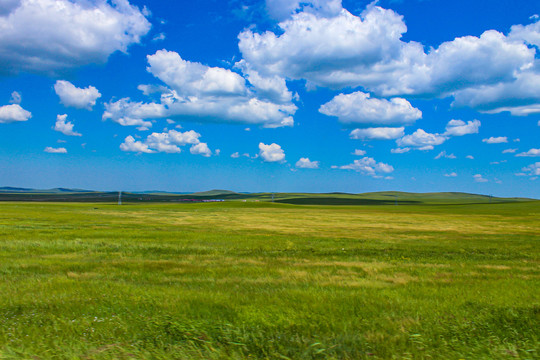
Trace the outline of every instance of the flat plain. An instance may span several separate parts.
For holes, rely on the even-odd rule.
[[[219,203],[129,204],[120,206],[110,203],[0,203],[0,359],[11,359],[373,359],[538,359],[540,355],[540,201],[493,202],[425,200],[397,206],[392,204],[344,206],[324,199],[348,198],[338,194],[321,200],[333,205],[298,205],[279,203],[230,201]],[[281,201],[299,204],[311,203],[307,200]]]

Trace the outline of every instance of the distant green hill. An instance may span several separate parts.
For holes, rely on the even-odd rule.
[[[196,192],[191,194],[191,195],[198,196],[212,196],[231,195],[236,195],[237,193],[233,191],[225,190],[214,189],[214,190],[205,191],[201,192]]]
[[[404,205],[473,204],[504,203],[530,201],[535,199],[517,198],[508,198],[492,197],[485,195],[456,192],[418,193],[391,191],[363,193],[355,194],[335,192],[331,193],[239,193],[227,190],[215,190],[192,193],[174,193],[154,191],[150,192],[122,192],[122,201],[126,203],[165,202],[178,202],[201,201],[218,199],[230,201],[269,202],[298,205]],[[0,191],[0,201],[22,201],[77,202],[118,202],[118,192],[103,192],[75,189],[60,188],[45,190],[40,190],[10,187],[2,187]]]
[[[91,193],[96,192],[92,190],[76,189],[63,188],[43,189],[19,188],[20,187],[0,187],[0,193],[35,193],[46,194],[69,193]]]
[[[389,205],[436,204],[468,204],[497,203],[523,201],[530,201],[535,199],[517,198],[509,198],[491,197],[487,195],[474,194],[455,192],[425,193],[414,193],[391,191],[377,192],[355,194],[337,193],[322,193],[318,194],[300,193],[278,193],[274,194],[274,202],[302,205]],[[271,194],[251,194],[262,201],[271,201]]]

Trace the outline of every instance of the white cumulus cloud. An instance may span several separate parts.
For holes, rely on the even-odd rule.
[[[465,135],[478,133],[481,125],[481,121],[474,119],[476,120],[465,122],[461,120],[450,120],[447,125],[444,135],[449,136],[461,136]]]
[[[533,148],[525,152],[523,152],[516,155],[518,157],[540,157],[540,149]]]
[[[291,102],[293,98],[293,93],[288,89],[285,78],[275,75],[264,76],[250,66],[245,60],[241,60],[234,65],[241,70],[246,78],[253,87],[258,97],[277,103],[286,103]]]
[[[434,147],[443,143],[449,138],[443,135],[427,133],[422,129],[417,129],[413,134],[404,136],[396,141],[396,142],[399,147],[412,147],[417,148],[420,150],[432,150]]]
[[[441,151],[435,158],[436,159],[445,158],[452,159],[456,159],[456,156],[453,154],[449,154],[445,151]]]
[[[70,136],[82,136],[82,134],[78,133],[73,130],[74,126],[73,122],[68,122],[67,119],[67,114],[62,114],[64,115],[57,115],[57,119],[54,128],[54,130],[62,133],[65,135]]]
[[[523,41],[528,44],[533,46],[540,47],[540,22],[537,14],[535,14],[530,18],[536,22],[528,25],[516,25],[512,26],[511,31],[509,35],[510,38],[519,41]]]
[[[13,91],[11,95],[10,103],[13,104],[20,104],[22,101],[22,97],[20,93],[16,91]]]
[[[109,119],[123,126],[139,126],[148,128],[152,126],[152,123],[146,119],[159,118],[166,116],[166,108],[161,104],[152,103],[134,102],[127,98],[122,98],[121,100],[105,103],[105,111],[102,116],[103,120]]]
[[[44,150],[44,152],[58,154],[65,154],[67,153],[67,149],[62,147],[59,148],[47,147]]]
[[[23,71],[38,73],[55,74],[73,68],[93,63],[105,63],[110,55],[116,51],[126,52],[129,45],[140,42],[141,38],[148,32],[151,26],[141,11],[126,0],[104,1],[37,0],[36,0],[22,0],[18,1],[9,1],[10,6],[4,9],[4,16],[0,16],[0,73],[16,73]]]
[[[94,105],[96,104],[96,100],[101,97],[100,93],[96,88],[92,86],[88,86],[87,88],[78,88],[68,81],[63,80],[59,80],[55,83],[54,87],[56,94],[60,97],[61,103],[68,107],[75,107],[75,108],[91,110]]]
[[[105,104],[106,110],[102,117],[127,125],[149,126],[145,120],[155,118],[171,118],[181,116],[185,119],[195,118],[199,121],[207,121],[231,123],[257,124],[270,128],[288,126],[294,126],[293,116],[298,107],[291,102],[277,102],[259,97],[248,87],[244,78],[240,75],[230,70],[216,67],[211,67],[182,59],[178,53],[161,49],[154,54],[147,56],[149,66],[146,69],[168,86],[141,85],[140,88],[146,96],[156,92],[161,94],[159,102],[133,102],[129,98],[125,98]]]
[[[377,128],[373,128],[357,129],[353,130],[350,134],[351,139],[370,140],[385,140],[396,139],[404,136],[404,127],[392,128],[394,127],[379,127]]]
[[[336,88],[361,85],[363,79],[375,64],[390,61],[395,57],[399,57],[402,45],[400,37],[406,31],[406,27],[400,16],[391,10],[387,10],[371,5],[360,17],[354,16],[346,10],[342,9],[333,16],[326,17],[310,12],[299,12],[279,24],[282,31],[281,36],[271,32],[259,34],[247,29],[239,35],[239,47],[245,60],[260,72],[276,74],[292,79],[306,79],[314,84]],[[372,74],[373,78],[379,74]]]
[[[375,161],[373,158],[365,157],[361,159],[354,160],[352,164],[341,166],[340,165],[339,169],[349,170],[353,170],[376,178],[382,178],[386,174],[392,173],[395,170],[392,166],[385,163]]]
[[[507,143],[508,141],[507,137],[491,137],[489,138],[483,139],[482,142],[489,144],[496,144],[503,143]]]
[[[265,162],[280,162],[285,159],[285,155],[284,151],[281,146],[275,143],[268,145],[261,142],[259,145],[259,154]]]
[[[534,65],[523,71],[517,73],[514,81],[500,82],[488,85],[473,87],[460,91],[455,94],[455,100],[452,105],[456,107],[468,106],[482,112],[491,114],[505,112],[509,112],[515,116],[526,116],[532,114],[540,113],[540,61],[536,60]]]
[[[192,62],[182,59],[178,53],[172,51],[160,50],[153,55],[147,56],[149,66],[146,68],[149,72],[169,86],[181,96],[192,96],[211,95],[216,96],[223,95],[227,96],[236,95],[242,95],[246,93],[245,81],[242,76],[229,70],[217,67],[209,67],[196,62]]]
[[[354,150],[353,155],[358,156],[363,156],[367,153],[366,152],[365,150],[355,149],[355,152]]]
[[[482,176],[484,175],[479,174],[475,174],[473,177],[473,178],[475,182],[484,183],[489,181]]]
[[[0,106],[0,123],[22,122],[26,121],[32,117],[32,114],[28,111],[24,109],[18,104],[13,104],[9,105]]]
[[[124,142],[120,145],[120,149],[123,151],[128,152],[147,153],[151,153],[155,152],[150,149],[149,149],[148,145],[144,144],[140,141],[136,141],[133,136],[127,136]]]
[[[201,155],[206,157],[210,157],[212,155],[212,151],[209,148],[207,144],[208,143],[201,143],[203,142],[196,144],[191,146],[190,151],[191,154]]]
[[[533,176],[540,176],[540,162],[536,162],[526,167],[522,168],[522,170],[526,175]]]
[[[455,97],[454,106],[468,106],[486,112],[510,111],[513,115],[524,115],[540,112],[540,92],[537,78],[540,74],[540,67],[537,53],[540,41],[540,23],[514,26],[508,34],[493,30],[487,30],[479,36],[462,36],[433,47],[428,47],[413,41],[403,41],[402,36],[407,30],[403,17],[394,11],[371,4],[357,17],[341,7],[341,1],[319,2],[333,5],[329,8],[310,2],[275,0],[269,8],[270,13],[280,12],[279,31],[259,33],[249,28],[239,35],[239,47],[244,59],[252,69],[265,76],[273,75],[292,80],[306,79],[308,86],[321,86],[335,89],[358,88],[381,96],[420,95],[427,97]]]
[[[300,158],[296,163],[296,167],[298,168],[311,169],[315,169],[319,168],[319,161],[310,161],[310,159],[308,158]]]
[[[323,114],[337,117],[341,123],[348,124],[375,124],[379,125],[406,124],[411,124],[422,117],[422,112],[413,106],[406,100],[402,98],[393,98],[389,100],[383,99],[371,98],[370,94],[361,92],[357,92],[350,94],[340,94],[327,103],[322,105],[319,110]]]
[[[399,148],[391,149],[391,153],[393,153],[400,154],[409,152],[411,149],[408,147],[404,147],[406,148]]]
[[[147,138],[142,141],[137,141],[131,136],[126,137],[124,143],[120,145],[122,151],[142,153],[179,153],[183,150],[180,148],[187,145],[191,145],[190,152],[194,154],[202,155],[207,157],[213,155],[207,144],[200,141],[201,134],[200,134],[193,130],[183,132],[174,130],[170,130],[168,131],[159,133],[155,132],[147,136]]]

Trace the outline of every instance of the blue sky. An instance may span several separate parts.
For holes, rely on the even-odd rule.
[[[409,0],[364,1],[316,0],[184,1],[10,0],[0,3],[0,185],[39,188],[66,187],[105,190],[134,190],[199,191],[217,188],[239,191],[358,192],[393,190],[422,192],[459,191],[506,196],[540,197],[540,6],[536,0],[477,1]]]

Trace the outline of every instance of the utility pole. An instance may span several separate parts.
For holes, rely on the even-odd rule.
[[[272,202],[274,202],[274,193],[272,193]]]
[[[118,198],[118,205],[122,205],[122,193],[123,192],[119,191]]]

